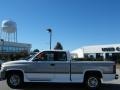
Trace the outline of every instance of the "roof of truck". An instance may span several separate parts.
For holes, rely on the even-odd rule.
[[[57,52],[55,51],[60,52],[68,52],[64,50],[42,50],[45,51],[54,51]],[[42,51],[41,50],[41,52],[42,52]]]

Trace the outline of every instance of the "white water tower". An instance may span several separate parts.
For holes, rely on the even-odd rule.
[[[17,27],[16,22],[15,22],[11,20],[3,20],[1,26],[1,38],[5,40],[3,41],[16,42],[17,42]]]

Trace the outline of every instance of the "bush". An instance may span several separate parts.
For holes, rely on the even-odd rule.
[[[71,60],[76,61],[103,61],[103,58],[96,58],[98,59],[92,58],[74,58]]]

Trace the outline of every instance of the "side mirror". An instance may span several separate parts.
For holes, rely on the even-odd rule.
[[[33,61],[40,61],[40,59],[38,58],[34,58]]]

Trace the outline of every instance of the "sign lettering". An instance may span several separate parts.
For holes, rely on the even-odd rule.
[[[120,51],[120,47],[115,47],[117,48],[111,47],[107,48],[102,48],[102,51],[107,52],[109,52]]]

